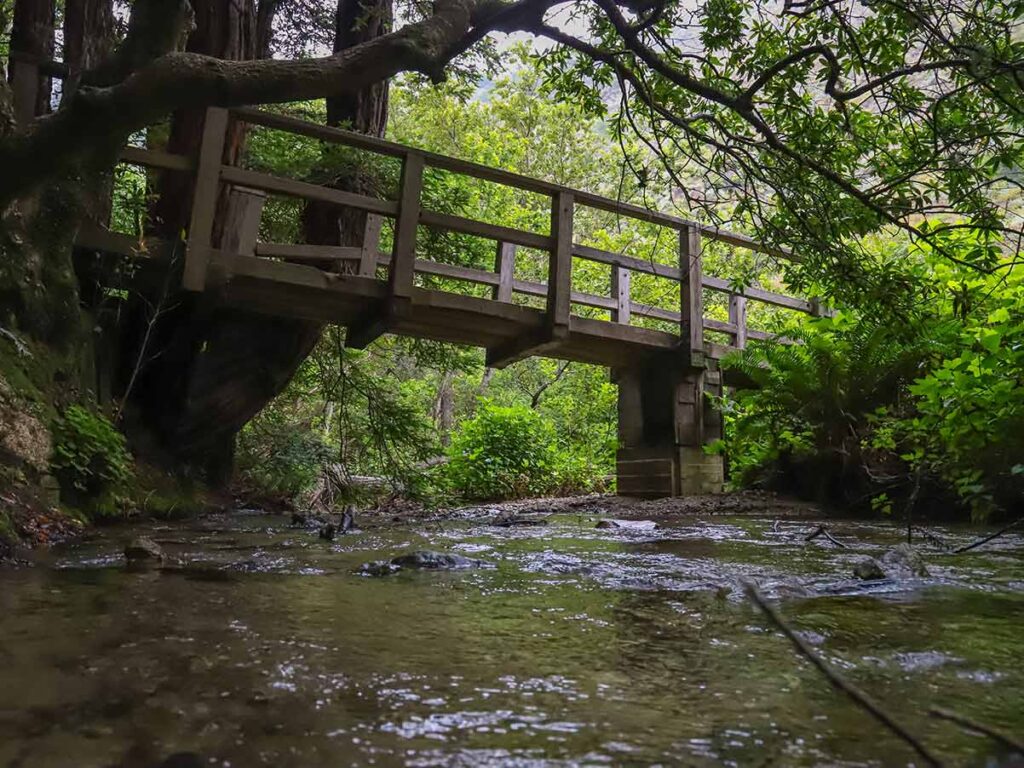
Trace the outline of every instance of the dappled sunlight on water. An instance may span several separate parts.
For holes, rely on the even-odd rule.
[[[415,766],[726,765],[912,765],[914,754],[833,690],[742,597],[741,579],[754,579],[820,654],[882,702],[952,765],[1012,764],[990,741],[926,716],[929,706],[947,707],[1012,732],[1024,732],[1024,667],[1019,635],[1024,624],[1024,540],[1010,535],[968,556],[928,553],[929,578],[861,583],[850,576],[857,556],[878,555],[899,541],[899,531],[882,524],[830,523],[830,530],[851,549],[803,540],[813,523],[750,518],[676,519],[655,530],[598,530],[588,515],[555,515],[546,526],[498,528],[474,519],[367,530],[326,542],[276,516],[237,514],[191,522],[112,529],[53,553],[45,566],[0,572],[0,766],[150,766],[177,750],[195,752],[209,765],[274,766],[411,765]],[[357,575],[361,564],[428,547],[481,559],[495,567],[447,572],[409,572],[376,578]],[[129,571],[119,554],[127,537],[143,531],[169,554],[165,567]],[[968,541],[973,531],[939,530],[953,542]]]

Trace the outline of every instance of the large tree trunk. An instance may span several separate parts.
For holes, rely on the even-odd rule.
[[[7,74],[20,102],[27,94],[29,97],[18,117],[24,119],[49,113],[52,79],[45,76],[23,78],[19,70],[29,66],[28,61],[45,61],[53,59],[55,6],[54,0],[15,0],[10,42],[11,59]]]
[[[138,378],[132,402],[138,444],[162,461],[196,467],[210,483],[218,484],[229,479],[236,433],[275,396],[280,393],[321,337],[322,324],[208,306],[204,296],[182,296],[150,341],[150,349],[135,353],[133,361],[160,354]],[[251,4],[245,4],[245,15],[222,18],[203,24],[203,14],[198,15],[202,45],[222,46],[212,53],[224,57],[269,51],[268,31],[273,21],[265,16],[257,21]],[[346,121],[357,129],[382,135],[386,116],[386,83],[342,100],[328,99],[328,109],[337,122]],[[380,6],[386,13],[387,24],[361,24],[358,10],[348,7],[353,0],[341,0],[338,16],[343,47],[379,34],[390,26],[390,1],[382,0]],[[166,234],[177,233],[185,226],[190,188],[171,189],[169,182],[161,187],[162,201],[156,211],[159,226]],[[361,235],[364,218],[332,208],[316,218],[326,231],[333,232],[334,243]],[[202,123],[187,114],[176,117],[169,141],[172,151],[196,150]],[[226,162],[234,162],[240,151],[243,137],[236,133],[226,152]]]

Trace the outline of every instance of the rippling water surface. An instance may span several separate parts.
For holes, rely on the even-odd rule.
[[[376,527],[327,542],[279,517],[241,512],[203,520],[112,529],[53,552],[38,567],[0,570],[0,766],[154,766],[174,752],[191,752],[213,766],[489,766],[663,765],[840,766],[913,764],[913,754],[829,686],[742,597],[739,580],[751,577],[823,656],[878,699],[952,765],[1013,765],[1012,758],[986,739],[926,715],[930,706],[943,706],[1019,735],[1024,729],[1024,538],[1008,535],[969,555],[928,554],[931,578],[864,585],[849,578],[854,559],[898,543],[898,531],[883,525],[831,523],[831,532],[854,546],[849,551],[802,539],[812,523],[752,518],[674,518],[655,531],[596,530],[594,516],[556,515],[546,527],[498,528],[481,519]],[[495,567],[452,572],[407,572],[381,578],[360,577],[354,570],[368,561],[426,548],[470,555]],[[129,571],[120,556],[125,540],[140,532],[154,537],[169,555],[164,568]],[[967,541],[977,532],[939,529],[953,541]]]

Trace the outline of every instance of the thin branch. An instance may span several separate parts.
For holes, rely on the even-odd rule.
[[[928,711],[931,716],[953,722],[966,728],[989,737],[1007,748],[1020,754],[1024,754],[1024,742],[1017,739],[1010,735],[953,711],[937,707],[933,707]]]
[[[848,548],[847,545],[839,541],[832,536],[824,525],[822,524],[804,538],[806,543],[820,536],[824,536],[828,541],[837,546],[844,549]]]
[[[799,653],[803,656],[824,675],[831,685],[842,692],[895,735],[904,741],[929,765],[939,767],[944,764],[925,747],[923,743],[908,731],[867,694],[846,679],[823,660],[784,620],[773,605],[768,603],[754,584],[749,581],[744,581],[744,588],[748,597],[790,641]]]
[[[992,534],[977,540],[969,544],[960,547],[953,550],[953,554],[960,554],[970,551],[987,543],[999,537],[1014,528],[1022,522],[1024,518],[1019,518],[1001,529]]]

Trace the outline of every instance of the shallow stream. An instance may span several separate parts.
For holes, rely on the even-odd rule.
[[[502,528],[489,525],[493,513],[469,519],[378,525],[328,542],[280,517],[247,511],[179,523],[146,523],[111,529],[52,551],[35,567],[0,569],[0,766],[155,766],[175,752],[189,752],[211,766],[565,766],[588,765],[891,766],[915,764],[913,753],[828,684],[743,596],[740,581],[752,578],[823,657],[892,712],[950,765],[1013,765],[1013,758],[983,737],[927,715],[937,705],[1019,735],[1024,734],[1024,537],[1007,535],[968,555],[953,556],[926,549],[930,578],[863,583],[849,576],[858,555],[878,555],[899,541],[899,531],[883,524],[830,522],[830,531],[852,549],[804,539],[813,522],[750,517],[676,517],[656,530],[602,530],[591,512],[554,515],[547,526]],[[446,572],[403,571],[383,578],[356,575],[360,564],[419,549],[454,552],[486,561],[494,567]],[[157,540],[169,557],[163,568],[126,569],[121,553],[127,540],[141,532]],[[935,528],[955,543],[969,541],[979,531]]]

